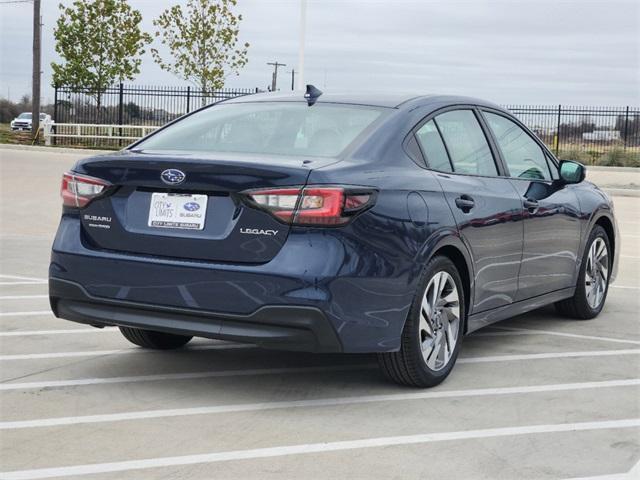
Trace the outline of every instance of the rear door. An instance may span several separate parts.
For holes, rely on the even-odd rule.
[[[524,207],[524,242],[523,261],[519,276],[518,300],[529,298],[573,286],[581,232],[579,217],[580,211],[577,197],[571,186],[564,185],[559,182],[557,168],[548,155],[531,134],[503,113],[484,110],[483,115],[495,139],[512,184],[517,191]]]
[[[203,155],[174,153],[170,155],[139,153],[129,151],[85,161],[76,167],[77,172],[106,180],[113,184],[112,193],[94,201],[81,211],[83,241],[91,248],[185,259],[240,263],[262,263],[271,260],[278,252],[287,238],[289,226],[277,220],[273,215],[244,203],[240,193],[249,189],[285,186],[304,185],[312,168],[330,163],[335,159],[320,159],[310,160],[263,156],[259,158],[229,153],[222,157],[210,157]],[[174,185],[168,184],[173,175],[178,182]]]
[[[506,305],[514,301],[517,293],[517,280],[522,252],[523,230],[522,221],[522,202],[508,179],[500,175],[499,165],[494,158],[485,134],[473,108],[452,109],[439,114],[416,130],[416,136],[430,168],[435,171],[457,224],[461,237],[471,252],[474,264],[475,295],[471,311],[475,313]]]

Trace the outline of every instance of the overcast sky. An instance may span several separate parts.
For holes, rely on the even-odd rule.
[[[308,0],[305,80],[326,91],[369,90],[464,94],[480,97],[500,103],[602,105],[640,105],[640,0],[479,0],[467,1],[445,0]],[[242,13],[241,39],[250,43],[248,64],[238,77],[229,77],[227,87],[267,87],[271,78],[271,68],[265,63],[277,60],[288,65],[280,73],[278,88],[290,89],[289,69],[297,64],[300,0],[238,0],[237,12]],[[0,95],[17,100],[22,94],[30,93],[32,7],[31,3],[1,4],[9,0],[0,0]],[[53,35],[59,0],[42,0],[43,31],[43,95],[45,102],[52,99],[50,62],[56,59]],[[184,81],[160,70],[147,53],[135,84],[187,85]],[[130,0],[130,4],[142,12],[144,29],[153,31],[152,20],[165,8],[183,0]]]

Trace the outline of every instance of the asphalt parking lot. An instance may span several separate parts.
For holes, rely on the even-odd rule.
[[[185,349],[172,352],[146,352],[128,343],[115,329],[98,330],[54,318],[49,311],[46,281],[49,251],[60,213],[59,177],[80,155],[40,151],[0,150],[0,417],[1,479],[61,478],[127,479],[152,478],[235,479],[332,478],[511,479],[640,478],[640,243],[639,197],[614,197],[622,238],[620,271],[600,318],[583,322],[563,319],[549,308],[514,318],[465,338],[460,359],[450,378],[437,388],[424,391],[404,388],[385,382],[372,356],[313,355],[262,350],[249,346],[209,340],[195,340]]]

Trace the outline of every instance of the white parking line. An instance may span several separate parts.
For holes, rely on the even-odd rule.
[[[131,383],[154,381],[183,380],[188,379],[213,378],[244,376],[324,372],[358,370],[377,368],[377,365],[367,364],[355,365],[350,365],[290,368],[292,367],[273,368],[268,369],[228,370],[184,373],[162,374],[143,375],[139,376],[105,377],[35,382],[11,383],[0,383],[0,391],[66,387],[104,384]]]
[[[26,311],[4,312],[0,312],[0,317],[15,316],[34,316],[53,315],[52,311],[50,310],[46,310],[42,311]]]
[[[615,285],[610,285],[610,288],[625,289],[640,289],[640,286],[633,286]]]
[[[50,330],[28,330],[18,331],[0,332],[0,337],[15,336],[34,336],[45,335],[68,334],[78,334],[106,332],[119,332],[115,327],[109,327],[99,328],[93,327],[91,328]]]
[[[513,387],[455,390],[434,390],[394,394],[344,397],[244,404],[224,405],[170,409],[124,412],[105,414],[49,418],[15,421],[0,422],[0,430],[21,429],[83,424],[103,423],[133,420],[227,413],[250,412],[281,409],[322,407],[383,402],[406,401],[432,399],[527,394],[635,386],[640,385],[640,379],[621,380]]]
[[[0,274],[0,278],[14,279],[19,280],[24,280],[36,283],[47,283],[47,279],[30,277],[14,275]]]
[[[627,339],[619,339],[608,337],[584,335],[561,332],[533,329],[493,326],[491,327],[500,330],[504,330],[504,332],[487,332],[475,334],[478,336],[499,336],[512,334],[517,335],[537,334],[546,335],[558,336],[583,339],[604,341],[612,343],[616,343],[640,345],[640,341]]]
[[[172,380],[257,375],[288,373],[297,373],[309,371],[335,371],[373,368],[370,364],[343,366],[261,369],[194,372],[166,374],[158,374],[138,376],[112,377],[106,377],[15,383],[0,383],[0,391],[13,390],[22,390],[40,388],[48,388],[82,386],[88,385]],[[477,363],[498,362],[577,357],[587,357],[625,355],[640,355],[640,349],[595,351],[585,352],[568,352],[479,357],[460,358],[457,362],[470,364]]]
[[[42,285],[48,283],[46,282],[25,281],[2,281],[1,283],[0,281],[0,286],[4,286],[23,285]]]
[[[640,355],[640,349],[620,349],[616,350],[603,350],[547,353],[491,356],[458,358],[457,363],[479,363],[561,358],[586,357],[625,355]],[[137,348],[128,349],[100,350],[23,354],[0,355],[0,361],[15,361],[49,359],[64,358],[91,357],[122,354],[153,353],[153,351]],[[257,348],[257,345],[245,344],[226,343],[222,344],[194,346],[178,351],[182,354],[187,354],[192,351],[223,349]]]
[[[6,480],[26,480],[106,473],[210,463],[238,460],[269,458],[304,454],[343,451],[359,449],[419,444],[446,441],[490,438],[552,433],[634,428],[640,427],[640,418],[618,420],[540,425],[527,425],[512,427],[429,433],[399,436],[370,438],[342,441],[292,445],[181,456],[153,458],[127,461],[13,471],[0,473],[0,477]]]
[[[34,354],[0,355],[0,361],[36,360],[41,359],[69,358],[102,356],[120,354],[153,353],[153,351],[139,348],[131,349],[107,350],[86,351],[60,352]],[[176,351],[182,354],[187,353],[191,351],[229,349],[258,348],[254,345],[246,344],[238,344],[231,343],[227,344],[223,344],[196,346],[191,347],[187,349]]]
[[[550,353],[530,354],[503,355],[493,356],[459,358],[456,363],[478,363],[499,362],[546,359],[569,358],[594,357],[605,356],[628,355],[640,355],[640,349],[621,349],[619,350],[607,350],[585,351],[563,352]]]
[[[566,480],[637,480],[640,476],[640,462],[638,462],[626,473],[609,474],[599,475],[587,477],[575,477]]]
[[[9,296],[0,296],[0,300],[9,300],[28,299],[48,299],[50,295],[11,295]]]

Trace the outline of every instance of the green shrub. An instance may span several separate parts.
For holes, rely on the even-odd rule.
[[[589,163],[592,165],[596,165],[596,164],[598,160],[601,156],[602,155],[602,151],[597,150],[593,149],[589,149],[586,153],[590,159]]]
[[[576,148],[571,148],[564,150],[560,150],[557,156],[559,160],[571,160],[586,164],[592,163],[589,154],[583,150]]]
[[[601,166],[630,167],[640,167],[640,153],[632,151],[625,151],[623,147],[615,146],[598,159],[597,164]]]
[[[627,167],[631,167],[640,168],[640,152],[636,151],[637,152],[628,152],[630,151],[626,152],[625,165]]]
[[[609,166],[620,167],[624,166],[625,154],[624,149],[617,146],[610,150],[605,153],[598,161],[598,165],[605,166]]]

